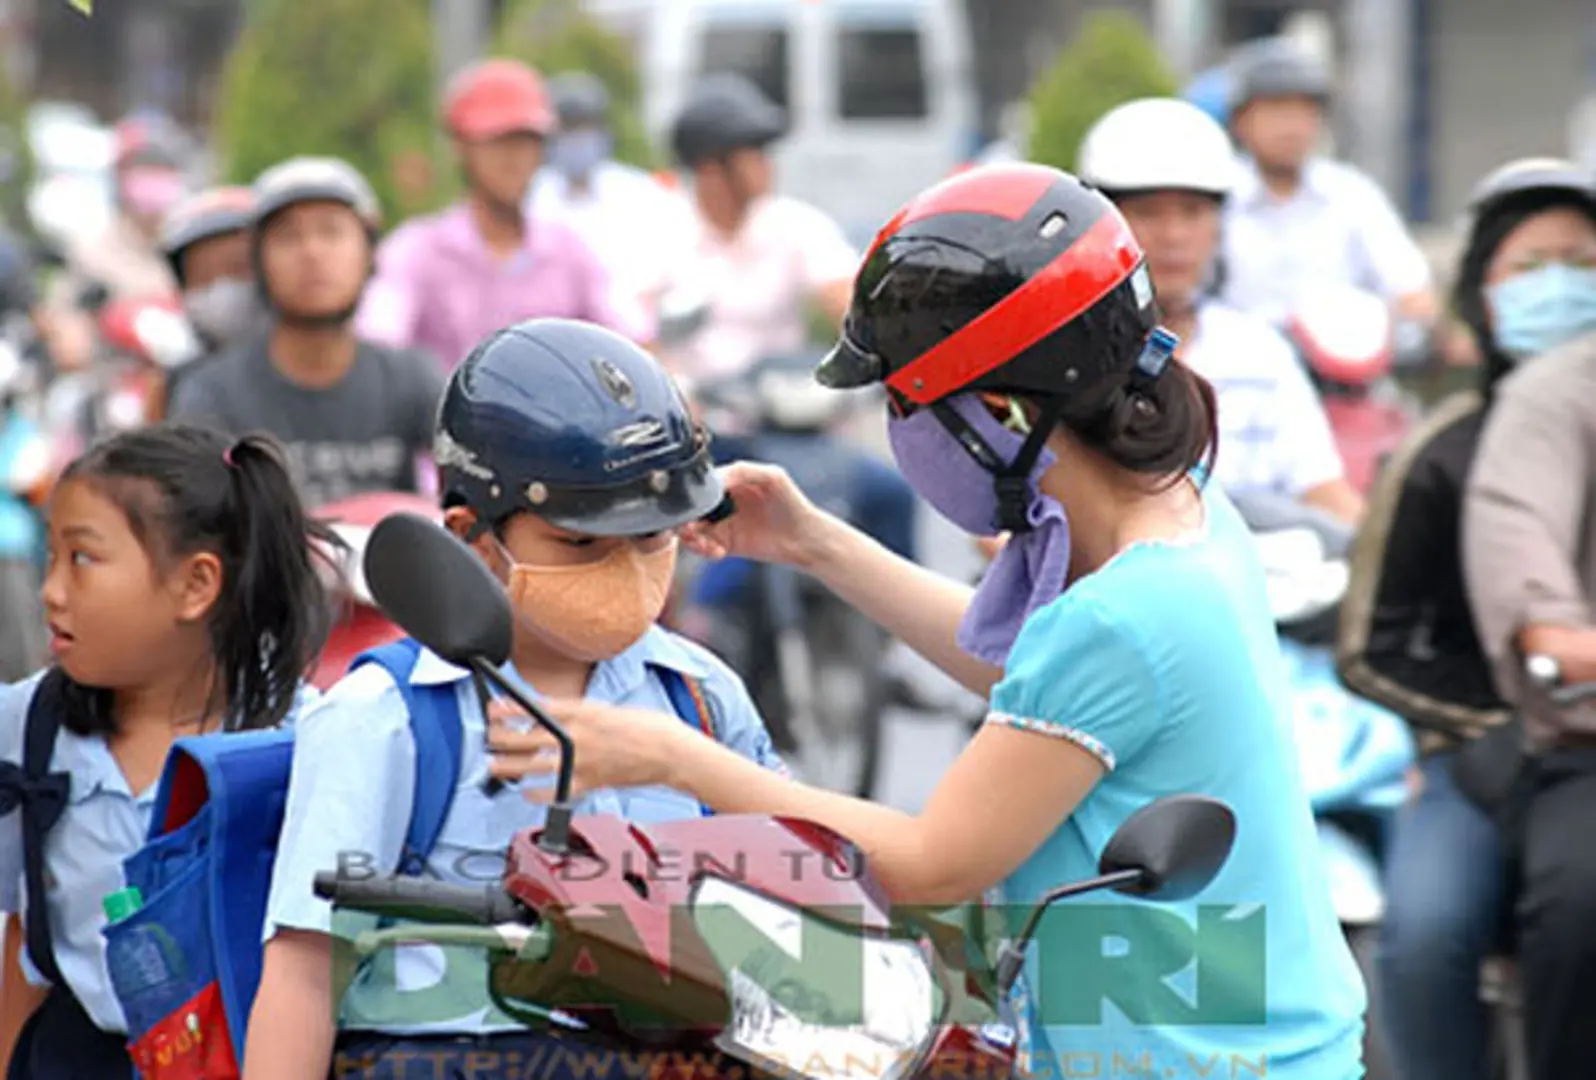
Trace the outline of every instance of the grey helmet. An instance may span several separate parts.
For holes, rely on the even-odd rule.
[[[595,127],[608,127],[611,109],[610,93],[603,81],[588,71],[562,73],[551,77],[547,83],[562,129],[590,126]]]
[[[786,115],[751,80],[739,74],[719,73],[706,76],[693,89],[672,127],[671,142],[673,153],[681,166],[692,168],[702,163],[722,159],[739,149],[762,148],[782,137],[786,130]]]
[[[269,219],[290,206],[305,202],[324,201],[340,203],[352,209],[373,232],[380,228],[381,218],[380,204],[371,186],[358,170],[340,158],[302,156],[286,160],[264,171],[253,184],[256,200],[253,225],[258,229]]]
[[[1298,43],[1288,38],[1276,37],[1252,43],[1242,49],[1229,66],[1230,84],[1229,112],[1232,117],[1246,105],[1261,98],[1308,97],[1327,107],[1333,94],[1333,80],[1326,66]]]

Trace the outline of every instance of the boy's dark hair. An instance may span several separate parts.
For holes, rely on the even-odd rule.
[[[309,517],[298,496],[280,445],[268,435],[253,434],[236,441],[212,430],[184,424],[163,423],[115,435],[93,446],[69,466],[60,480],[85,482],[124,512],[131,530],[156,566],[203,550],[216,554],[222,565],[222,588],[206,620],[217,673],[207,713],[221,707],[227,730],[273,727],[281,722],[293,706],[301,680],[314,665],[329,630],[331,607],[316,566],[312,541],[320,540],[336,550],[345,546],[327,526]],[[69,682],[65,727],[80,735],[107,735],[116,731],[109,690]]]

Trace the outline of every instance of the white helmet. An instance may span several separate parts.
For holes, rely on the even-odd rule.
[[[1224,197],[1231,192],[1237,173],[1236,155],[1228,137],[1219,124],[1197,106],[1177,98],[1147,98],[1126,103],[1108,112],[1089,130],[1078,153],[1077,176],[1107,193],[1177,189]]]

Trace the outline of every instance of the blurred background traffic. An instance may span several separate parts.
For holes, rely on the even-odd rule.
[[[459,183],[436,125],[436,90],[452,71],[484,52],[520,56],[547,74],[578,68],[599,73],[620,104],[620,158],[657,168],[664,129],[695,77],[705,70],[744,70],[793,115],[794,131],[777,152],[783,189],[833,214],[856,236],[867,234],[907,196],[966,160],[1018,151],[1068,167],[1083,129],[1115,101],[1186,86],[1247,40],[1282,32],[1297,38],[1332,64],[1339,84],[1333,128],[1336,154],[1373,175],[1415,225],[1444,264],[1448,230],[1475,179],[1495,164],[1527,153],[1557,153],[1596,163],[1596,9],[1563,0],[1321,0],[1312,4],[1285,0],[812,0],[352,0],[156,0],[101,4],[90,19],[60,0],[7,0],[0,4],[0,52],[4,66],[4,204],[13,226],[50,234],[93,230],[111,215],[114,141],[108,124],[132,112],[167,116],[191,134],[193,171],[248,182],[268,165],[294,154],[327,153],[347,158],[374,181],[389,222],[448,203]]]

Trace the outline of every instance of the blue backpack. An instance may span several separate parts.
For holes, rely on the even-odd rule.
[[[160,781],[147,844],[125,862],[126,884],[139,889],[144,903],[133,915],[105,927],[113,986],[127,1015],[130,1050],[144,1080],[232,1080],[240,1075],[245,1032],[262,969],[262,930],[289,784],[293,731],[284,729],[177,740]],[[460,770],[463,734],[454,684],[413,686],[409,678],[421,650],[417,642],[407,639],[360,654],[350,669],[376,662],[390,674],[406,701],[418,764],[413,808],[399,868],[403,874],[422,874],[447,817]],[[714,737],[711,709],[698,681],[672,669],[655,667],[677,715]],[[165,978],[163,991],[154,998],[148,991],[152,961]]]

